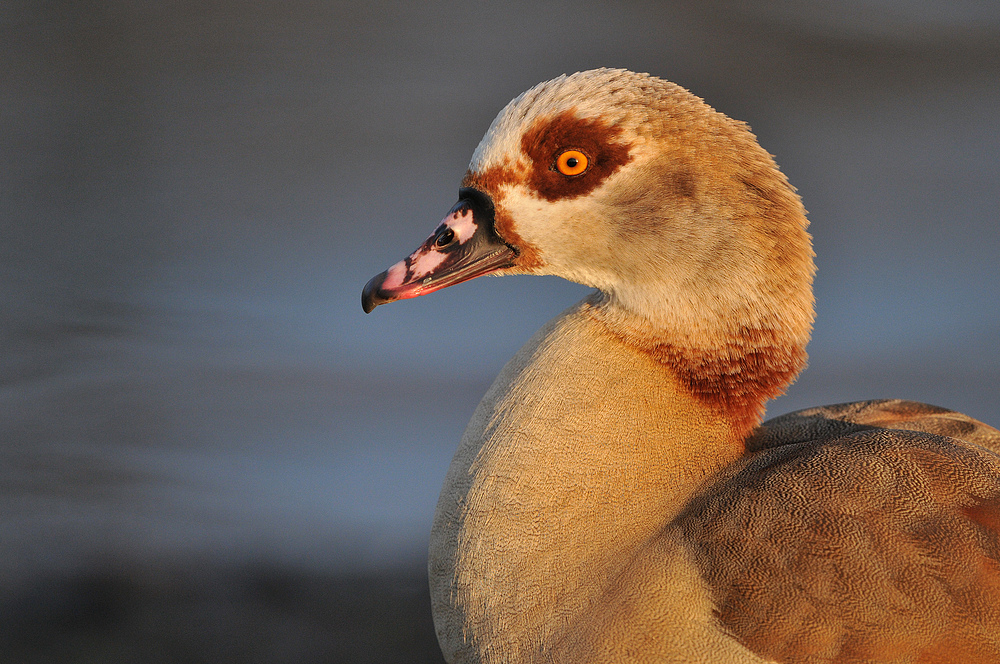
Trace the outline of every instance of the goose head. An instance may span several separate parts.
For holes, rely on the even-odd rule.
[[[699,355],[734,356],[758,344],[795,349],[785,385],[803,365],[813,317],[812,278],[815,269],[805,214],[798,196],[744,123],[732,120],[681,87],[650,75],[614,69],[598,69],[561,77],[542,83],[514,99],[499,113],[475,151],[456,203],[429,239],[411,255],[367,283],[362,300],[365,312],[382,303],[422,295],[483,274],[552,274],[598,289],[593,308],[612,330],[646,349]]]

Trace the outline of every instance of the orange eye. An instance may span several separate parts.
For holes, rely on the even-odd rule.
[[[589,165],[588,157],[580,151],[576,150],[566,150],[557,156],[556,165],[557,170],[562,174],[568,176],[574,176],[579,175],[585,172]]]

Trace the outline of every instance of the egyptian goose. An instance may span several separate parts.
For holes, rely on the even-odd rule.
[[[544,82],[513,100],[496,118],[474,154],[455,205],[421,248],[365,285],[364,310],[487,274],[553,274],[596,288],[596,292],[544,326],[502,370],[469,423],[442,489],[431,537],[429,569],[436,629],[448,662],[526,663],[531,662],[1000,662],[1000,431],[955,412],[906,401],[864,402],[805,410],[760,423],[766,401],[782,392],[804,366],[813,316],[811,244],[801,200],[744,123],[731,120],[675,84],[644,74],[602,68]]]

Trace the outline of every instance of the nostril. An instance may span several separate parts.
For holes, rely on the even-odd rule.
[[[438,235],[435,241],[435,245],[440,248],[446,247],[447,245],[451,244],[455,237],[454,231],[450,228],[446,228]]]

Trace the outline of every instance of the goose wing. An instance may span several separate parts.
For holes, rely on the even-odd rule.
[[[932,406],[899,400],[844,404],[800,411],[764,422],[748,442],[755,452],[719,477],[694,500],[674,524],[681,529],[713,597],[716,618],[735,639],[765,659],[783,662],[1000,662],[1000,454],[1000,431],[960,414]]]

